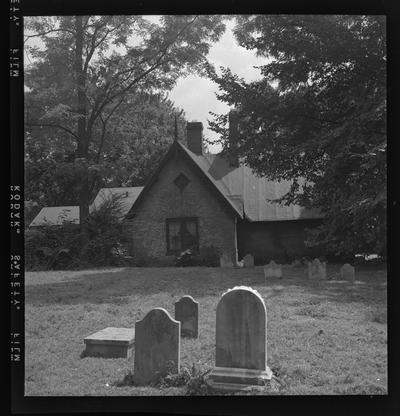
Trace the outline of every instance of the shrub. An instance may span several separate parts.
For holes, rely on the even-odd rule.
[[[200,248],[198,257],[198,261],[200,266],[215,267],[219,267],[220,263],[221,250],[220,249],[213,246],[205,246]]]
[[[81,250],[80,257],[84,260],[89,260],[91,264],[100,265],[118,265],[119,258],[123,258],[127,253],[126,246],[128,242],[126,228],[121,220],[121,205],[122,195],[112,195],[111,197],[103,201],[101,205],[88,216],[84,224],[88,239],[88,241]]]
[[[214,267],[219,267],[220,251],[219,249],[213,246],[204,246],[200,248],[198,253],[196,253],[190,249],[186,250],[176,257],[175,261],[175,265],[178,267],[199,266]]]
[[[178,267],[184,267],[195,266],[197,265],[196,256],[192,250],[190,249],[184,251],[177,256],[175,260],[175,265]]]
[[[161,261],[141,250],[136,250],[134,253],[133,258],[133,262],[134,266],[141,267],[153,267],[159,265],[164,265],[159,262]]]
[[[68,268],[69,259],[77,258],[79,250],[79,229],[75,224],[67,223],[62,224],[64,225],[58,226],[45,225],[40,227],[25,229],[25,267],[29,270],[46,270],[55,266],[59,263]]]
[[[82,231],[79,225],[66,222],[59,226],[49,225],[27,229],[25,233],[25,262],[27,270],[72,269],[87,267],[125,265],[125,259],[127,255],[126,245],[128,241],[126,229],[120,220],[121,214],[121,196],[114,196],[102,202],[101,206],[90,213],[84,224],[84,228],[86,244],[82,247]]]
[[[164,376],[160,376],[150,385],[153,387],[163,388],[176,387],[186,387],[185,395],[201,395],[212,394],[212,392],[205,380],[206,376],[211,370],[201,371],[197,365],[193,364],[192,367],[181,366],[179,373],[173,373],[171,369],[172,363],[167,363],[167,374]],[[128,371],[128,373],[124,375],[123,379],[114,382],[112,386],[121,387],[133,387],[137,386],[133,371]]]
[[[186,394],[191,396],[198,395],[208,395],[212,394],[211,388],[207,385],[206,380],[206,375],[212,370],[208,370],[200,373],[200,371],[193,373],[187,383]]]
[[[201,371],[197,365],[193,364],[190,368],[185,366],[181,367],[179,374],[175,373],[168,372],[166,376],[159,378],[157,382],[153,385],[163,388],[168,387],[181,387],[186,386],[186,395],[203,395],[212,393],[209,387],[206,382],[206,376],[212,369],[208,369],[205,371]]]

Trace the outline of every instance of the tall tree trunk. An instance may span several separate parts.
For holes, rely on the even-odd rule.
[[[86,82],[86,75],[83,68],[83,44],[84,40],[83,21],[82,16],[75,16],[75,23],[76,40],[75,49],[75,65],[77,89],[77,106],[79,118],[77,124],[77,136],[79,137],[76,156],[81,161],[82,170],[81,185],[79,195],[79,211],[82,234],[82,244],[84,245],[87,240],[86,228],[84,224],[89,212],[89,198],[88,163],[88,157],[89,139],[86,124],[86,115],[87,111],[86,106],[85,90]]]

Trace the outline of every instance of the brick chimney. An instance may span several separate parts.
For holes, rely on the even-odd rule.
[[[201,155],[203,154],[203,138],[202,134],[203,126],[201,122],[187,122],[187,146],[189,150],[196,154]]]

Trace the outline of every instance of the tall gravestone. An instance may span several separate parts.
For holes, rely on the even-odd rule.
[[[314,259],[313,261],[308,263],[308,278],[312,280],[326,280],[327,278],[326,267],[326,263],[324,262],[320,262],[320,260],[318,259]]]
[[[269,264],[264,266],[264,275],[266,279],[269,278],[273,277],[282,278],[282,267],[280,264],[276,264],[272,259]]]
[[[216,389],[235,391],[252,386],[263,386],[266,380],[271,380],[272,372],[267,366],[267,346],[266,331],[267,317],[265,304],[258,292],[249,287],[237,286],[223,294],[217,306],[216,319],[216,365],[208,377],[207,381],[210,386]]]
[[[355,268],[349,264],[347,263],[340,268],[340,273],[342,281],[343,280],[347,280],[353,282],[355,281]]]
[[[160,376],[165,376],[167,372],[178,373],[180,366],[180,322],[173,319],[165,309],[161,308],[155,308],[149,312],[141,321],[137,321],[135,325],[135,340],[134,363],[134,380],[137,385],[145,385],[154,381]]]
[[[175,319],[181,323],[181,336],[186,337],[198,338],[198,303],[192,297],[187,295],[183,297],[175,303]]]
[[[243,259],[244,268],[250,268],[254,267],[254,257],[250,254],[246,254]]]

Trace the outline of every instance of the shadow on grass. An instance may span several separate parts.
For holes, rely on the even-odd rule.
[[[332,283],[325,281],[310,281],[303,277],[304,271],[291,271],[291,278],[272,279],[265,283],[262,268],[248,269],[191,268],[125,268],[114,272],[85,273],[85,271],[71,278],[66,277],[65,280],[46,283],[30,284],[26,286],[25,297],[26,303],[30,305],[69,304],[90,304],[110,303],[122,305],[132,301],[131,296],[149,296],[160,293],[168,293],[177,300],[182,295],[189,294],[196,299],[207,296],[219,296],[229,288],[239,285],[251,286],[257,289],[270,291],[266,298],[277,296],[291,288],[303,290],[308,293],[330,300],[340,302],[375,302],[377,296],[385,296],[386,287],[381,286],[385,279],[367,279],[360,284],[342,283]]]

